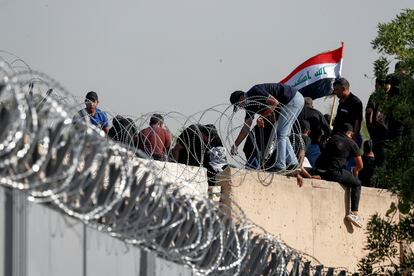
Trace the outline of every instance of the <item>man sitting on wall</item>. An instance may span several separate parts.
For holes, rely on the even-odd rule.
[[[317,173],[325,180],[338,182],[343,185],[351,189],[351,211],[345,218],[357,227],[362,227],[360,218],[358,215],[358,209],[361,191],[361,183],[358,177],[358,173],[363,167],[362,159],[359,152],[359,148],[354,140],[352,139],[353,135],[353,127],[348,123],[344,123],[338,133],[334,134],[328,141],[316,163]],[[345,169],[348,160],[352,159],[353,157],[356,163],[352,173]]]
[[[91,91],[86,94],[85,99],[85,109],[79,110],[77,115],[74,119],[74,123],[82,119],[85,120],[85,119],[90,121],[90,123],[102,129],[107,134],[109,130],[109,121],[105,112],[104,112],[97,107],[99,103],[97,92]]]

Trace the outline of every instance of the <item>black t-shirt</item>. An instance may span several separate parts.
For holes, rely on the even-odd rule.
[[[363,114],[363,107],[362,103],[359,98],[354,95],[355,94],[350,93],[348,97],[344,102],[340,102],[337,109],[337,113],[334,122],[334,128],[333,133],[338,132],[345,123],[350,123],[354,128],[356,120],[362,122]]]
[[[217,130],[213,127],[206,125],[197,124],[193,124],[188,127],[181,133],[177,139],[177,142],[181,143],[184,148],[180,150],[178,162],[184,164],[195,166],[200,166],[202,163],[205,167],[209,161],[208,156],[208,150],[213,147],[222,147],[223,145],[222,141],[219,136]],[[205,132],[209,143],[206,144],[203,139],[203,132]]]
[[[200,166],[203,162],[203,154],[206,150],[205,148],[205,144],[202,139],[202,135],[200,129],[201,125],[193,124],[188,127],[181,133],[177,139],[177,143],[181,143],[184,148],[180,150],[179,156],[179,160],[177,162],[184,164],[195,166]]]
[[[337,171],[346,167],[347,161],[352,158],[360,155],[358,146],[352,139],[341,133],[332,136],[328,141],[326,145],[316,163],[317,169],[332,171]]]
[[[329,124],[326,120],[321,112],[311,107],[305,106],[301,112],[298,117],[298,121],[305,120],[309,121],[310,127],[310,132],[309,136],[312,144],[319,144],[322,135],[329,136],[330,134],[330,129]]]
[[[381,141],[385,140],[387,136],[387,129],[385,125],[385,124],[377,122],[377,120],[376,119],[380,111],[379,108],[378,103],[376,103],[374,99],[375,97],[373,93],[369,98],[366,108],[366,109],[370,108],[373,110],[372,115],[372,124],[368,126],[367,124],[369,134],[371,138],[374,142]]]
[[[274,97],[282,104],[286,105],[297,93],[297,89],[290,86],[278,83],[266,83],[256,85],[246,92],[246,104],[245,106],[246,114],[245,118],[253,118],[255,114],[259,113],[267,108],[266,101],[269,96],[270,95]]]

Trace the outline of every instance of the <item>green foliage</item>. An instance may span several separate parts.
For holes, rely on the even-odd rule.
[[[378,50],[379,53],[388,55],[395,56],[400,60],[404,60],[412,58],[414,55],[414,43],[413,45],[414,37],[414,10],[410,9],[406,9],[400,14],[396,18],[389,23],[378,23],[378,34],[376,38],[371,42],[373,49]]]
[[[414,146],[413,140],[408,137],[396,141],[388,146],[386,154],[386,167],[379,168],[375,171],[374,180],[376,182],[381,183],[382,187],[386,188],[397,194],[401,201],[410,204],[414,204],[414,191],[413,187],[414,181],[414,158],[413,154]]]
[[[414,10],[405,9],[395,19],[388,23],[378,23],[378,35],[372,42],[373,49],[377,50],[381,55],[386,55],[391,58],[399,60],[403,70],[392,75],[400,80],[399,94],[391,96],[386,93],[385,89],[374,92],[374,99],[379,105],[386,118],[391,116],[403,124],[407,131],[403,136],[387,143],[385,167],[376,169],[373,180],[397,195],[399,199],[398,205],[393,204],[388,211],[385,218],[375,215],[370,219],[367,226],[368,238],[366,248],[369,252],[367,256],[360,261],[359,266],[362,275],[411,275],[414,271],[414,255],[412,249],[408,245],[414,243],[414,141],[413,133],[414,125],[414,81],[412,77],[414,66]],[[374,64],[374,71],[377,77],[384,79],[388,72],[388,58],[382,56]],[[403,248],[403,253],[400,257],[400,248]]]
[[[386,77],[388,73],[389,68],[389,64],[390,62],[384,57],[380,57],[379,59],[374,62],[374,73],[376,77],[380,79],[385,80]]]
[[[408,250],[405,255],[403,261],[400,261],[400,243],[403,242],[408,244],[414,242],[414,233],[413,229],[414,217],[414,212],[412,211],[401,219],[399,223],[393,223],[393,218],[394,220],[398,210],[394,207],[394,211],[390,212],[386,218],[384,219],[377,215],[374,215],[368,222],[367,230],[370,234],[368,237],[366,248],[369,252],[367,256],[362,259],[359,264],[360,271],[362,275],[404,275],[404,272],[413,271],[414,263],[414,256],[412,251]]]

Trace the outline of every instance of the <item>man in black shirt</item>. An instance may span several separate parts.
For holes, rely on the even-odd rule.
[[[385,90],[385,92],[389,92],[390,86],[385,84],[386,81],[380,79],[376,79],[375,87],[375,91],[369,98],[365,111],[365,119],[368,131],[373,144],[373,148],[372,149],[375,156],[375,160],[376,166],[383,166],[385,161],[385,142],[387,138],[387,128],[384,121],[384,115],[380,108],[379,103],[376,99],[377,95],[383,91],[380,90]]]
[[[309,122],[310,126],[310,131],[309,135],[311,142],[306,152],[306,156],[313,169],[316,161],[320,154],[320,145],[322,136],[325,137],[329,137],[331,130],[328,123],[325,118],[321,112],[313,108],[313,102],[311,98],[305,96],[305,105],[301,113],[299,114],[298,119],[300,121],[305,120]]]
[[[234,112],[239,108],[244,108],[246,112],[244,124],[230,151],[233,155],[237,154],[237,148],[249,133],[255,114],[261,115],[265,117],[276,117],[274,112],[277,107],[279,114],[276,127],[274,127],[273,137],[270,141],[276,139],[277,153],[274,169],[280,171],[286,170],[286,166],[298,166],[298,162],[289,139],[289,135],[292,127],[298,115],[302,109],[304,104],[303,96],[294,88],[290,86],[278,83],[257,84],[246,92],[240,91],[236,91],[231,94],[230,101],[234,106]],[[272,118],[271,121],[275,122],[276,118]]]
[[[360,133],[361,124],[363,116],[363,107],[362,103],[359,98],[349,91],[350,86],[349,82],[344,78],[338,78],[333,82],[334,92],[339,99],[339,103],[333,127],[333,134],[337,133],[343,126],[345,123],[349,123],[353,127],[354,133],[352,138],[359,146],[363,142]]]
[[[217,173],[223,170],[227,166],[227,162],[223,145],[215,126],[211,124],[204,125],[198,124],[193,124],[186,128],[178,137],[175,145],[172,151],[172,159],[180,163],[192,166],[204,166],[207,170],[207,179],[209,185],[215,185],[215,177]]]
[[[333,135],[327,143],[316,163],[317,173],[325,180],[338,182],[343,185],[351,188],[351,211],[345,218],[358,227],[361,227],[361,221],[358,215],[358,211],[361,189],[361,183],[358,178],[358,172],[362,169],[363,165],[358,146],[351,138],[353,134],[353,130],[351,124],[346,123],[340,128],[338,133]],[[346,162],[352,158],[355,158],[356,165],[353,170],[353,174],[346,169]]]

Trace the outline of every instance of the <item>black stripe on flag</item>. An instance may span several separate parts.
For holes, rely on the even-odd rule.
[[[333,83],[335,79],[333,78],[324,78],[304,87],[299,90],[304,97],[309,97],[313,99],[315,99],[330,95],[333,93]]]

